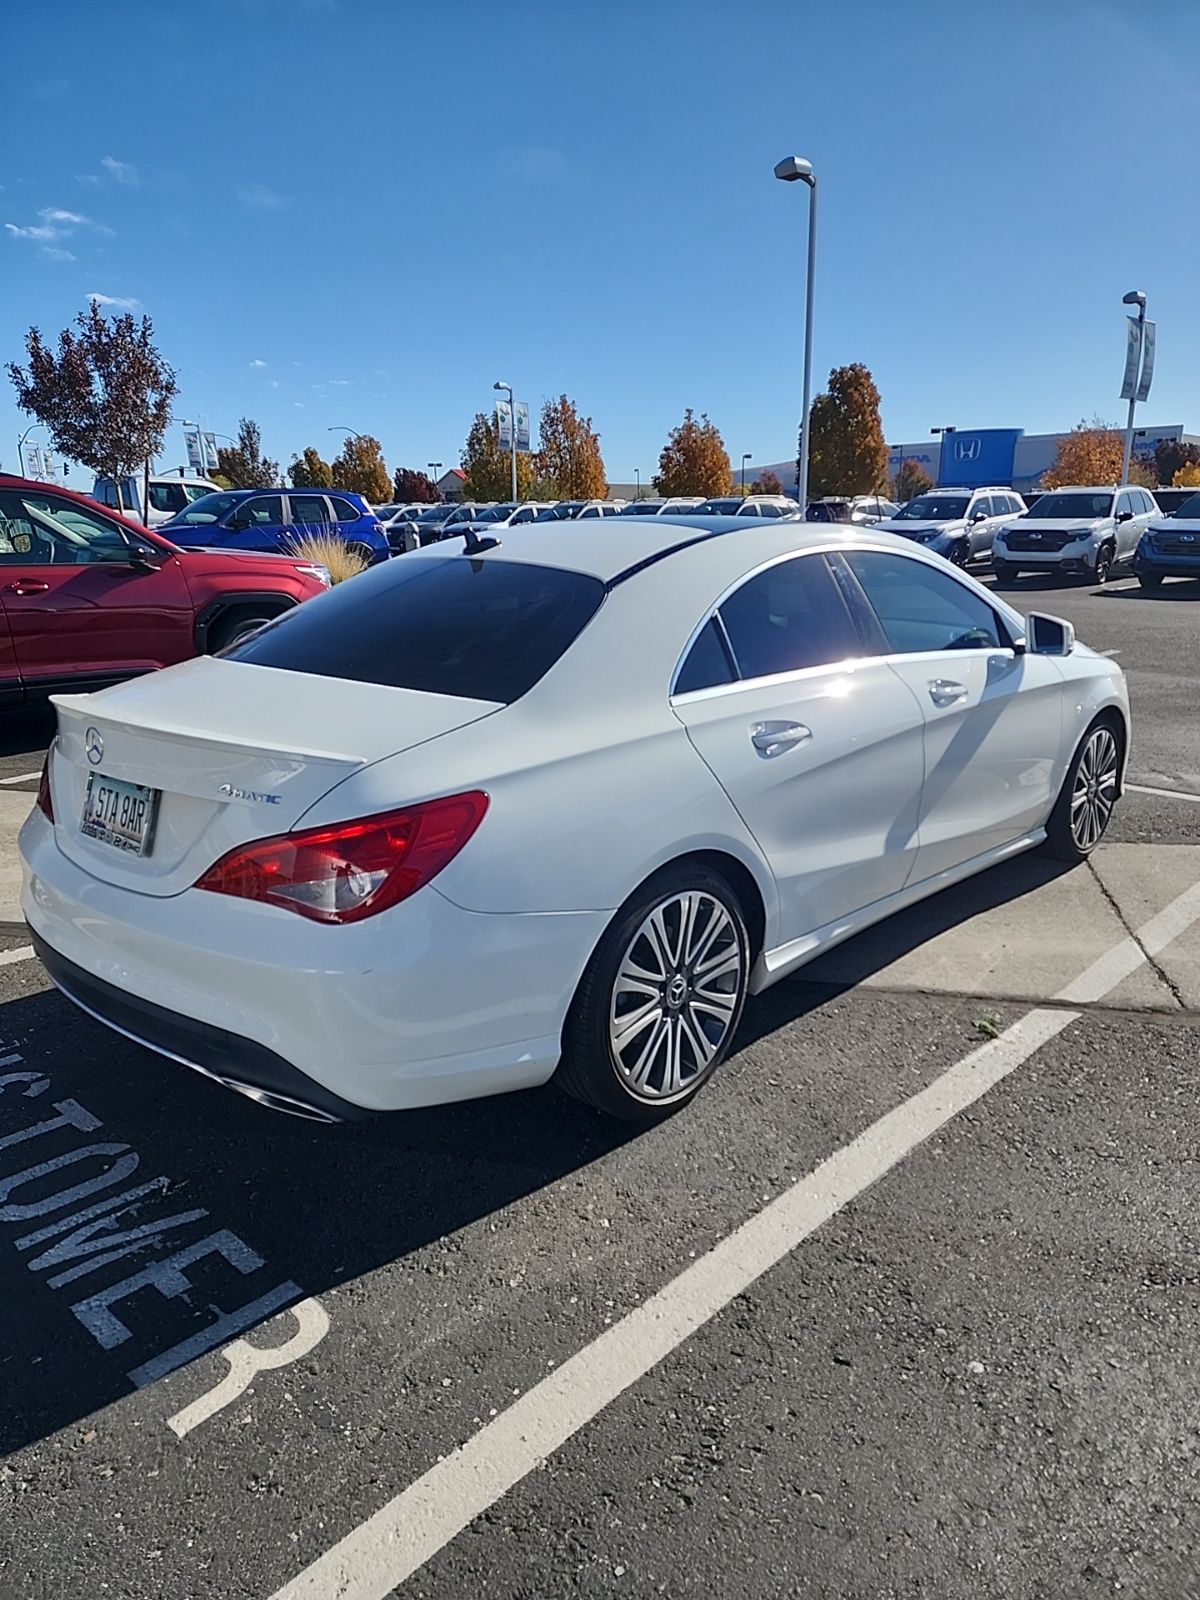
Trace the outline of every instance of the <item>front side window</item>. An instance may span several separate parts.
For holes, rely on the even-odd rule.
[[[0,491],[0,566],[36,565],[73,566],[129,560],[129,547],[121,529],[115,523],[71,501],[38,491]]]
[[[847,550],[842,554],[866,593],[882,629],[891,653],[915,653],[961,649],[1002,648],[1003,635],[997,616],[987,602],[954,578],[922,561],[889,552]]]
[[[324,496],[292,494],[289,499],[291,522],[303,526],[329,526],[330,515]]]
[[[970,516],[974,517],[981,513],[988,518],[994,514],[996,503],[991,496],[981,495],[976,497],[971,506]]]
[[[193,501],[187,508],[171,519],[173,523],[190,526],[214,524],[220,520],[230,508],[238,504],[242,497],[238,492],[208,492]]]
[[[457,554],[442,561],[386,562],[294,610],[231,650],[232,659],[287,671],[507,704],[523,695],[550,669],[590,620],[604,599],[604,582],[587,574],[508,561],[473,560]]]
[[[255,497],[241,502],[230,515],[226,525],[231,529],[242,529],[283,525],[283,513],[282,498],[276,495]]]
[[[189,502],[182,484],[151,482],[149,492],[149,503],[152,509],[172,515],[182,510]]]
[[[780,562],[750,578],[720,605],[719,614],[731,645],[740,676],[747,680],[843,661],[861,654],[860,640],[823,556],[807,555]]]

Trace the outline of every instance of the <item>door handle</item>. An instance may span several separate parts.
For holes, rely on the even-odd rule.
[[[956,681],[938,678],[930,681],[928,685],[929,695],[935,706],[945,708],[967,698],[969,692],[966,686]]]
[[[804,724],[787,721],[767,721],[753,724],[750,731],[751,741],[757,752],[763,757],[769,759],[812,739],[812,730]]]
[[[36,594],[48,592],[50,587],[49,583],[33,580],[13,582],[5,586],[4,592],[19,595]]]

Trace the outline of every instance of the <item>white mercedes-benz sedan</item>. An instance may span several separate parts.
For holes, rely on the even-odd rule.
[[[381,565],[271,623],[218,658],[201,658],[94,695],[63,695],[38,802],[21,834],[24,912],[46,970],[71,1001],[126,1036],[277,1109],[331,1120],[518,1089],[550,1080],[607,1113],[649,1121],[685,1103],[713,1074],[729,1048],[746,1000],[832,945],[927,895],[1035,845],[1077,862],[1097,845],[1121,789],[1129,734],[1128,696],[1120,668],[1077,643],[1067,622],[1019,614],[973,579],[910,541],[860,527],[709,518],[691,527],[681,518],[528,525],[485,541],[472,534]]]

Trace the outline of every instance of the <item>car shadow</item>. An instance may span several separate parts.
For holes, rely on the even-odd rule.
[[[1149,603],[1178,601],[1194,603],[1200,595],[1200,580],[1183,578],[1174,580],[1167,579],[1156,589],[1145,589],[1138,585],[1131,588],[1117,589],[1107,586],[1100,592],[1105,599],[1126,600],[1136,600]]]
[[[42,756],[52,740],[55,732],[55,712],[49,701],[44,701],[6,713],[0,720],[0,758],[18,755]]]
[[[272,1114],[107,1030],[47,990],[0,1003],[0,1301],[6,1312],[0,1355],[0,1454],[20,1449],[126,1397],[144,1380],[133,1376],[194,1339],[191,1360],[304,1298],[317,1297],[397,1262],[575,1174],[649,1132],[590,1113],[553,1087],[328,1127]],[[839,948],[837,979],[823,978],[821,961],[752,1001],[746,1009],[734,1052],[796,1021],[944,931],[1039,887],[1066,868],[1025,855],[898,914]],[[207,1338],[215,1317],[265,1300],[269,1308],[219,1338]],[[184,1283],[171,1285],[164,1264],[182,1250]]]

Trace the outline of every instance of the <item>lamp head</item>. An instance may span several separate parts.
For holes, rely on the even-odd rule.
[[[812,186],[816,183],[811,162],[803,158],[793,155],[782,160],[774,167],[774,176],[783,181],[802,181]]]
[[[1122,299],[1122,303],[1128,305],[1136,305],[1140,308],[1144,309],[1147,302],[1147,297],[1144,291],[1134,290],[1125,294]]]
[[[510,385],[502,381],[496,381],[493,385],[494,390],[499,391],[509,389]]]

